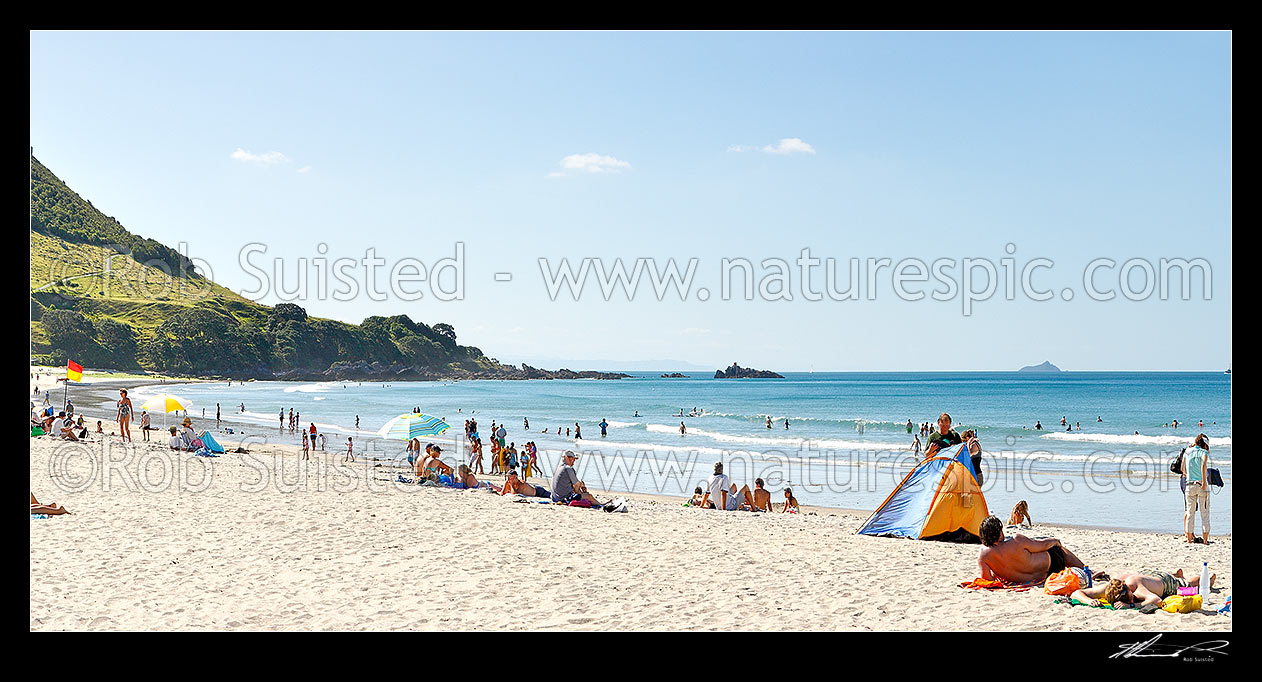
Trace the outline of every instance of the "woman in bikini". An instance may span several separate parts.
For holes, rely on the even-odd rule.
[[[120,389],[120,400],[117,401],[117,418],[120,428],[120,434],[124,442],[131,442],[131,438],[129,426],[133,408],[126,389]]]
[[[1029,514],[1028,509],[1028,503],[1024,500],[1020,500],[1013,508],[1010,514],[1010,518],[1007,525],[1012,525],[1016,526],[1024,524],[1031,526],[1033,525],[1032,519]]]

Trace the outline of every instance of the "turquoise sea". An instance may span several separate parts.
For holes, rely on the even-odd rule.
[[[1201,430],[1210,437],[1212,465],[1219,468],[1227,484],[1212,499],[1213,533],[1231,532],[1231,375],[1216,373],[792,373],[782,380],[716,380],[708,373],[693,373],[685,379],[664,379],[656,371],[618,380],[488,381],[372,383],[342,382],[300,383],[285,382],[211,383],[139,388],[136,404],[164,388],[194,401],[191,417],[214,416],[216,402],[236,432],[224,445],[246,437],[297,442],[296,436],[279,428],[278,412],[292,408],[329,435],[328,450],[344,451],[346,436],[356,436],[357,448],[380,458],[402,458],[403,443],[378,441],[372,434],[389,418],[416,408],[447,420],[454,427],[438,439],[452,462],[467,460],[462,422],[475,417],[486,442],[492,420],[505,423],[512,442],[536,441],[548,471],[566,448],[580,452],[580,475],[595,488],[687,496],[721,460],[736,483],[751,483],[760,475],[774,492],[791,485],[802,504],[873,510],[911,467],[913,457],[906,422],[933,422],[943,410],[951,414],[957,430],[976,429],[984,449],[984,492],[991,511],[1005,518],[1015,501],[1027,499],[1034,521],[1180,532],[1183,503],[1177,477],[1168,474],[1168,462]],[[610,425],[605,438],[597,427],[602,418]],[[581,440],[565,432],[581,426]]]

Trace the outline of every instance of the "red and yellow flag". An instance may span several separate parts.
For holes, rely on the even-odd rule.
[[[68,360],[67,371],[67,381],[81,382],[83,375],[83,367],[77,363]]]

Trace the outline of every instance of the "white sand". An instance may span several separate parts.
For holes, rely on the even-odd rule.
[[[981,593],[956,586],[976,576],[978,546],[856,536],[862,515],[824,510],[798,515],[706,511],[679,507],[679,501],[632,494],[633,511],[620,514],[513,501],[486,493],[388,484],[394,473],[363,463],[341,468],[341,453],[328,453],[301,465],[293,450],[274,446],[208,460],[155,447],[103,448],[99,442],[70,455],[48,437],[31,439],[31,489],[42,501],[63,503],[74,514],[31,521],[31,629],[149,629],[378,630],[397,629],[1040,630],[1231,630],[1231,619],[1209,613],[1149,615],[1056,605],[1040,591]],[[1231,538],[1218,536],[1210,546],[1187,545],[1173,535],[1040,526],[1026,534],[1056,536],[1089,565],[1114,572],[1149,567],[1194,572],[1205,559],[1219,575],[1214,608],[1231,592]],[[194,490],[162,482],[184,471]],[[249,486],[262,478],[272,480],[261,492]],[[205,471],[214,471],[210,486],[200,489]],[[150,484],[136,483],[143,468]]]

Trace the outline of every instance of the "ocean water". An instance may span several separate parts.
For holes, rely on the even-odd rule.
[[[329,435],[329,450],[344,451],[346,436],[356,436],[356,449],[381,458],[402,458],[403,443],[379,441],[372,435],[388,418],[414,409],[445,418],[454,427],[438,439],[450,461],[467,461],[462,422],[475,417],[485,443],[493,420],[506,424],[511,442],[536,441],[548,472],[566,448],[580,452],[581,478],[596,488],[688,496],[721,460],[738,486],[762,476],[777,501],[787,485],[803,504],[869,510],[878,506],[914,463],[906,422],[933,422],[943,410],[951,414],[956,430],[975,429],[983,445],[984,492],[990,511],[1005,518],[1013,503],[1026,499],[1035,521],[1179,532],[1182,527],[1182,498],[1177,477],[1167,473],[1170,460],[1201,431],[1210,437],[1212,462],[1228,484],[1211,498],[1214,534],[1231,530],[1231,375],[1216,373],[792,373],[783,380],[716,380],[701,372],[684,379],[662,379],[658,373],[638,373],[624,380],[292,383],[284,382],[212,383],[138,388],[136,404],[164,388],[193,401],[192,417],[213,416],[216,402],[237,429],[237,436],[296,442],[296,436],[279,428],[278,412],[292,408]],[[610,425],[604,438],[597,427],[602,418]],[[576,422],[584,437],[573,437]],[[1072,430],[1059,425],[1064,416]]]

